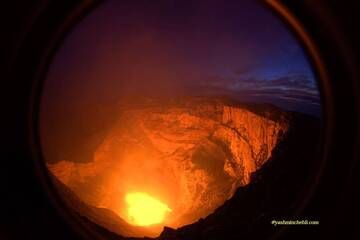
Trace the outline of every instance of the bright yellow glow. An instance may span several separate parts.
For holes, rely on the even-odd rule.
[[[166,213],[172,211],[168,206],[157,199],[151,196],[146,193],[139,192],[135,192],[126,194],[125,199],[128,206],[128,218],[131,224],[142,226],[147,226],[160,223],[164,220]]]

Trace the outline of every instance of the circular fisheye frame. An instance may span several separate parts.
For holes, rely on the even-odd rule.
[[[77,214],[109,231],[125,237],[160,237],[184,232],[188,235],[194,234],[199,226],[210,233],[214,226],[225,232],[229,226],[255,229],[266,225],[271,230],[270,220],[278,215],[290,216],[296,211],[288,208],[306,197],[307,184],[318,170],[319,158],[321,112],[320,95],[311,65],[302,47],[282,22],[268,9],[254,1],[225,3],[216,2],[207,4],[130,2],[108,1],[100,5],[84,18],[66,36],[50,64],[42,92],[40,110],[40,138],[45,161],[50,176],[64,202]],[[291,180],[283,181],[288,174],[294,176]],[[278,209],[269,215],[270,209]]]

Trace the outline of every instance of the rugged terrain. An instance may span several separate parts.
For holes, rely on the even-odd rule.
[[[96,209],[99,216],[89,215],[89,211],[74,209],[113,232],[126,236],[143,236],[142,230],[137,233],[121,226],[122,218],[126,220],[126,207],[123,200],[125,192],[134,191],[144,191],[165,201],[173,211],[163,224],[175,228],[197,221],[209,215],[231,198],[239,187],[249,184],[253,173],[258,170],[270,159],[275,148],[286,137],[293,116],[272,106],[241,104],[222,98],[187,97],[170,99],[165,102],[162,100],[148,99],[134,103],[119,104],[117,119],[97,147],[90,161],[81,163],[64,159],[55,163],[49,163],[48,166],[53,175],[66,186],[79,197],[77,201]],[[116,216],[109,220],[108,214],[100,214],[98,209],[106,209]]]

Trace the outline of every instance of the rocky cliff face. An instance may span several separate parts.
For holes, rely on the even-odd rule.
[[[287,133],[289,126],[289,114],[273,108],[258,109],[221,99],[185,98],[169,100],[165,103],[149,99],[146,103],[119,106],[119,116],[117,122],[94,153],[94,159],[87,163],[75,163],[64,160],[57,163],[48,165],[50,170],[56,177],[73,191],[85,202],[93,206],[110,209],[126,220],[127,216],[124,197],[127,192],[135,191],[146,192],[160,199],[173,210],[167,217],[163,225],[177,227],[194,222],[198,219],[205,217],[230,198],[238,187],[248,184],[252,173],[260,168],[271,156],[272,151],[283,136]]]

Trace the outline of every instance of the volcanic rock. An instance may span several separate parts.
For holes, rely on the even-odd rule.
[[[164,201],[172,210],[163,225],[177,228],[207,216],[233,196],[238,187],[250,184],[251,174],[260,169],[271,156],[274,149],[287,133],[289,125],[290,114],[271,106],[240,104],[227,99],[187,97],[170,99],[167,101],[151,99],[136,104],[124,103],[118,106],[119,118],[94,152],[92,161],[84,163],[63,160],[53,164],[48,164],[50,171],[64,184],[77,194],[80,199],[92,207],[108,209],[126,220],[126,205],[124,201],[125,193],[133,191],[146,192]]]

